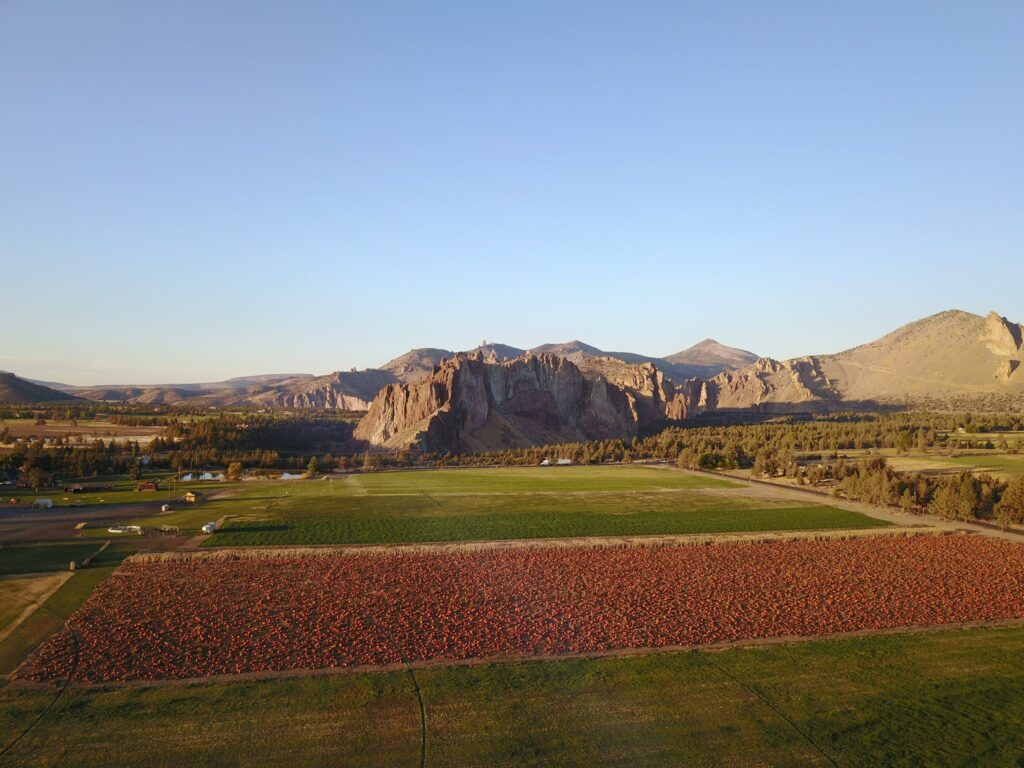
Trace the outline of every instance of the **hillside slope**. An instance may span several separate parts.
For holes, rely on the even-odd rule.
[[[735,370],[754,363],[758,360],[758,355],[745,350],[724,345],[713,339],[708,338],[687,349],[664,358],[668,362],[672,364],[713,369],[708,375],[713,376],[725,370]]]
[[[985,317],[957,310],[950,310],[910,323],[872,342],[837,354],[820,356],[821,369],[847,400],[911,400],[922,397],[937,398],[953,395],[1024,394],[1024,373],[1020,369],[1024,356],[1022,349],[1022,326],[1007,320],[994,312]]]
[[[21,378],[10,372],[0,372],[0,404],[13,405],[81,400],[76,397],[49,387],[34,383]]]

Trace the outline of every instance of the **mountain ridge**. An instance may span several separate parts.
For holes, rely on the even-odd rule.
[[[480,354],[486,359],[500,362],[517,358],[529,352],[536,355],[557,354],[578,363],[585,359],[611,357],[627,364],[648,363],[655,365],[667,375],[676,379],[713,375],[729,367],[726,362],[710,365],[692,365],[670,362],[665,359],[625,352],[608,352],[578,340],[572,342],[543,344],[528,350],[499,343],[485,341],[474,349],[462,352],[430,347],[415,348],[374,368],[334,372],[320,376],[309,374],[264,374],[236,377],[219,382],[149,385],[76,385],[36,382],[69,394],[91,400],[142,404],[199,405],[212,407],[339,408],[358,411],[366,409],[378,391],[389,384],[412,382],[430,375],[435,367],[459,354]]]
[[[585,379],[606,381],[625,397],[635,422],[693,418],[715,412],[795,413],[883,403],[894,404],[941,400],[1024,396],[1024,327],[993,311],[984,316],[954,309],[914,320],[874,340],[837,353],[807,356],[779,361],[725,345],[709,338],[666,358],[605,351],[579,340],[541,345],[529,350],[486,341],[468,353],[429,347],[415,348],[375,369],[337,371],[320,377],[307,374],[262,374],[215,383],[153,387],[73,387],[32,389],[29,381],[16,392],[10,384],[8,396],[21,402],[33,392],[50,400],[72,396],[126,402],[268,408],[326,408],[367,411],[385,388],[428,381],[451,360],[472,358],[483,364],[498,365],[516,360],[552,357],[569,361]]]

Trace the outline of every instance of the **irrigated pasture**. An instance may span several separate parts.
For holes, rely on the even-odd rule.
[[[318,552],[301,554],[223,553],[129,561],[98,589],[71,621],[77,633],[77,654],[70,633],[57,634],[20,672],[38,682],[67,678],[77,657],[76,679],[87,681],[151,680],[264,671],[394,664],[398,662],[590,653],[619,649],[694,646],[733,641],[1024,618],[1024,547],[983,537],[921,535],[690,546],[469,548],[453,551]]]
[[[745,487],[721,479],[674,470],[637,467],[555,467],[539,469],[448,470],[382,473],[345,476],[336,479],[254,484],[212,501],[202,508],[210,521],[227,515],[227,524],[205,543],[212,546],[399,543],[592,536],[676,534],[737,531],[777,531],[881,526],[885,523],[851,512],[819,504],[774,500],[751,496]]]
[[[966,454],[950,456],[934,453],[886,457],[889,463],[896,471],[915,472],[952,473],[965,470],[996,475],[1005,479],[1015,475],[1024,474],[1024,454],[1013,454],[994,452],[981,452],[975,451]]]
[[[36,544],[0,545],[0,576],[19,574],[28,574],[67,570],[71,561],[79,562],[97,553],[103,543],[95,540]]]
[[[1019,764],[1024,723],[1024,626],[848,638],[718,651],[417,669],[415,689],[407,672],[332,675],[270,680],[86,689],[73,686],[27,736],[4,757],[13,765],[40,768],[68,764],[118,768],[154,768],[171,765],[234,765],[295,766],[299,754],[303,764],[383,767],[424,764],[431,766],[615,766],[643,768],[724,764],[738,767],[838,765],[857,768]],[[53,691],[11,685],[0,689],[0,749],[53,701]],[[417,689],[426,708],[422,724]]]

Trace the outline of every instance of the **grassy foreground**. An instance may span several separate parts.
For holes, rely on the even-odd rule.
[[[102,566],[76,572],[5,638],[0,643],[0,675],[11,673],[35,647],[61,628],[65,619],[72,615],[98,585],[104,581],[114,570],[114,566]]]
[[[1016,627],[854,638],[703,653],[676,653],[617,659],[575,660],[419,670],[416,675],[427,713],[426,765],[434,766],[611,765],[634,766],[691,765],[840,765],[844,766],[1019,765],[1024,756],[1024,628]],[[345,675],[264,681],[91,690],[73,689],[9,755],[20,766],[49,766],[70,761],[82,766],[246,765],[257,755],[260,765],[417,765],[420,757],[420,711],[407,673]],[[9,686],[0,690],[0,738],[6,745],[26,720],[44,707],[53,694]]]
[[[51,572],[68,570],[70,561],[81,562],[85,559],[96,555],[94,562],[98,565],[117,563],[136,550],[129,542],[113,542],[101,553],[97,555],[103,542],[95,539],[84,539],[78,541],[31,544],[21,544],[0,546],[0,576]]]
[[[744,495],[742,486],[717,478],[669,470],[638,467],[567,467],[563,468],[423,471],[356,475],[335,479],[254,486],[227,498],[213,500],[203,508],[208,517],[231,516],[223,529],[205,542],[213,546],[308,544],[354,544],[591,536],[672,534],[871,527],[885,524],[855,513],[813,503],[773,501]]]

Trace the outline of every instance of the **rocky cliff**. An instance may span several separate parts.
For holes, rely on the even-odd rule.
[[[666,407],[666,419],[675,420],[692,418],[713,412],[738,412],[777,413],[816,412],[830,410],[841,406],[841,395],[834,383],[824,375],[819,358],[807,357],[786,361],[778,361],[768,358],[761,358],[749,366],[733,371],[724,372],[709,379],[691,379],[676,387],[674,395]]]
[[[384,387],[394,382],[395,378],[389,371],[371,370],[339,372],[303,381],[287,386],[280,386],[245,392],[244,403],[272,408],[334,408],[353,411],[365,411],[378,392]]]
[[[355,430],[355,437],[377,447],[394,448],[414,446],[433,451],[472,451],[592,439],[629,438],[637,433],[636,409],[627,392],[602,378],[588,379],[571,361],[557,356],[529,354],[508,362],[486,361],[480,353],[467,356],[460,355],[437,366],[428,377],[412,383],[391,384],[379,393]]]
[[[674,398],[675,388],[672,382],[652,363],[629,364],[613,357],[587,357],[576,364],[585,377],[593,380],[602,379],[620,389],[626,396],[634,420],[640,427],[665,418],[667,405]]]

